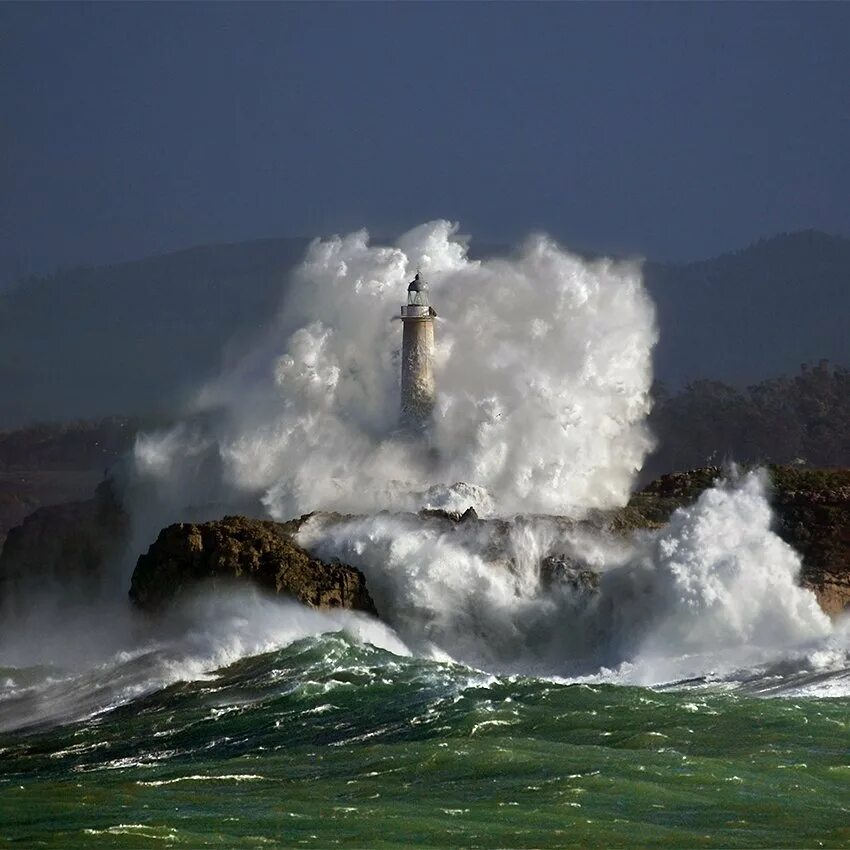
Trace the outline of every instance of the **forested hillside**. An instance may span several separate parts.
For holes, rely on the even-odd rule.
[[[658,441],[658,448],[645,467],[641,480],[647,482],[661,474],[732,461],[748,465],[772,463],[819,467],[850,466],[850,369],[829,364],[825,359],[814,366],[804,364],[796,375],[774,378],[740,389],[715,380],[700,380],[690,384],[678,393],[669,396],[661,385],[656,388],[656,405],[649,420]]]

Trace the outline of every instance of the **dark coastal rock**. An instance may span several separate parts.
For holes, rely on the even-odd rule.
[[[235,516],[229,516],[219,521],[196,524],[180,523],[164,528],[148,551],[139,558],[132,578],[130,597],[139,607],[155,609],[172,600],[202,580],[222,580],[245,579],[275,593],[288,595],[313,608],[346,608],[377,614],[361,571],[340,562],[327,563],[312,557],[291,539],[287,525]]]
[[[598,591],[600,575],[580,560],[566,553],[550,554],[541,560],[540,573],[541,582],[544,587],[549,588],[557,584],[565,584],[571,587],[574,591],[591,594]]]
[[[803,556],[803,583],[814,591],[824,611],[834,616],[850,608],[850,470],[803,470],[785,467],[779,467],[772,471],[774,491],[772,502],[777,518],[776,532]]]
[[[479,520],[478,515],[474,507],[470,505],[465,511],[450,511],[439,508],[426,508],[419,511],[418,515],[421,517],[447,521],[454,524],[462,523],[475,522]]]
[[[800,583],[814,592],[823,610],[831,616],[836,616],[850,607],[850,469],[821,470],[772,465],[768,470],[770,481],[770,500],[774,511],[776,532],[803,557]],[[614,511],[595,511],[580,521],[558,516],[528,518],[518,517],[513,520],[477,518],[472,509],[464,513],[430,509],[420,511],[416,516],[424,523],[438,524],[445,535],[459,535],[460,543],[466,539],[465,531],[477,529],[473,541],[477,553],[496,567],[514,568],[510,550],[510,537],[515,525],[528,519],[549,521],[560,532],[585,528],[594,533],[607,532],[620,536],[663,527],[676,509],[693,504],[703,492],[725,475],[719,466],[709,466],[684,472],[664,475],[633,496],[625,507]],[[540,577],[542,590],[565,583],[584,593],[595,593],[599,576],[571,553],[551,552],[540,561]],[[293,534],[309,518],[330,525],[353,518],[318,512],[290,522]]]
[[[98,485],[93,499],[43,507],[28,515],[21,524],[9,530],[0,555],[0,598],[4,603],[22,607],[35,591],[52,583],[61,586],[64,596],[89,595],[99,591],[105,578],[104,564],[119,556],[128,541],[130,522],[111,482],[107,480]]]
[[[154,609],[201,579],[248,579],[276,593],[287,594],[313,607],[343,607],[375,612],[362,573],[348,565],[318,561],[292,541],[294,536],[308,520],[331,526],[356,517],[320,511],[283,523],[228,517],[219,521],[168,526],[138,562],[132,580],[131,598],[142,607]],[[111,483],[103,482],[92,499],[38,509],[9,533],[0,558],[0,602],[25,607],[35,590],[52,583],[62,588],[63,598],[97,592],[115,571],[104,568],[127,550],[130,522]],[[814,591],[823,609],[833,617],[850,607],[850,469],[816,470],[793,467],[769,467],[776,532],[803,556],[801,583]],[[580,522],[563,517],[519,517],[511,520],[479,518],[472,508],[462,513],[433,510],[401,515],[407,522],[433,526],[499,568],[514,569],[512,539],[522,522],[550,521],[558,533],[580,528],[623,535],[662,527],[676,508],[690,505],[724,473],[718,466],[663,476],[633,496],[627,506],[614,512],[596,512]],[[551,551],[540,562],[541,593],[561,583],[587,593],[595,592],[597,575],[570,552]]]
[[[770,497],[775,516],[775,532],[801,555],[803,560],[801,584],[813,590],[825,612],[834,617],[850,607],[850,469],[811,469],[782,466],[768,466],[771,487]],[[612,515],[610,523],[614,530],[622,532],[643,528],[657,528],[664,524],[675,509],[692,503],[724,473],[719,467],[706,467],[685,472],[662,476],[632,498],[626,507]]]

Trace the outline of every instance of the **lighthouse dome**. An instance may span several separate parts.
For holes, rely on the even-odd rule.
[[[429,287],[427,283],[418,271],[416,277],[408,284],[408,295],[407,302],[408,306],[425,307],[429,307],[428,292]]]
[[[427,283],[418,271],[413,280],[408,284],[408,292],[425,292],[429,288]]]

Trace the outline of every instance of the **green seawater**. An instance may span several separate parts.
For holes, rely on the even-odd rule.
[[[610,685],[558,684],[534,678],[496,678],[459,666],[399,657],[337,634],[302,639],[283,650],[243,660],[204,680],[176,684],[84,721],[0,736],[0,843],[24,847],[289,847],[848,847],[850,840],[850,699],[761,698],[707,688],[665,691]]]
[[[245,659],[203,680],[175,684],[79,722],[0,735],[0,845],[61,848],[244,847],[850,847],[850,699],[761,698],[709,687],[662,691],[612,685],[558,684],[534,678],[490,676],[459,666],[399,657],[337,634],[305,638],[280,651]]]

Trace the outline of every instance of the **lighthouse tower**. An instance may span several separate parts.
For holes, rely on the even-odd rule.
[[[401,410],[400,417],[402,427],[417,430],[424,428],[430,417],[435,402],[435,385],[433,373],[434,327],[435,310],[430,305],[428,297],[428,285],[418,271],[414,279],[408,286],[407,304],[401,307],[401,318],[403,325],[403,334],[401,384]]]

